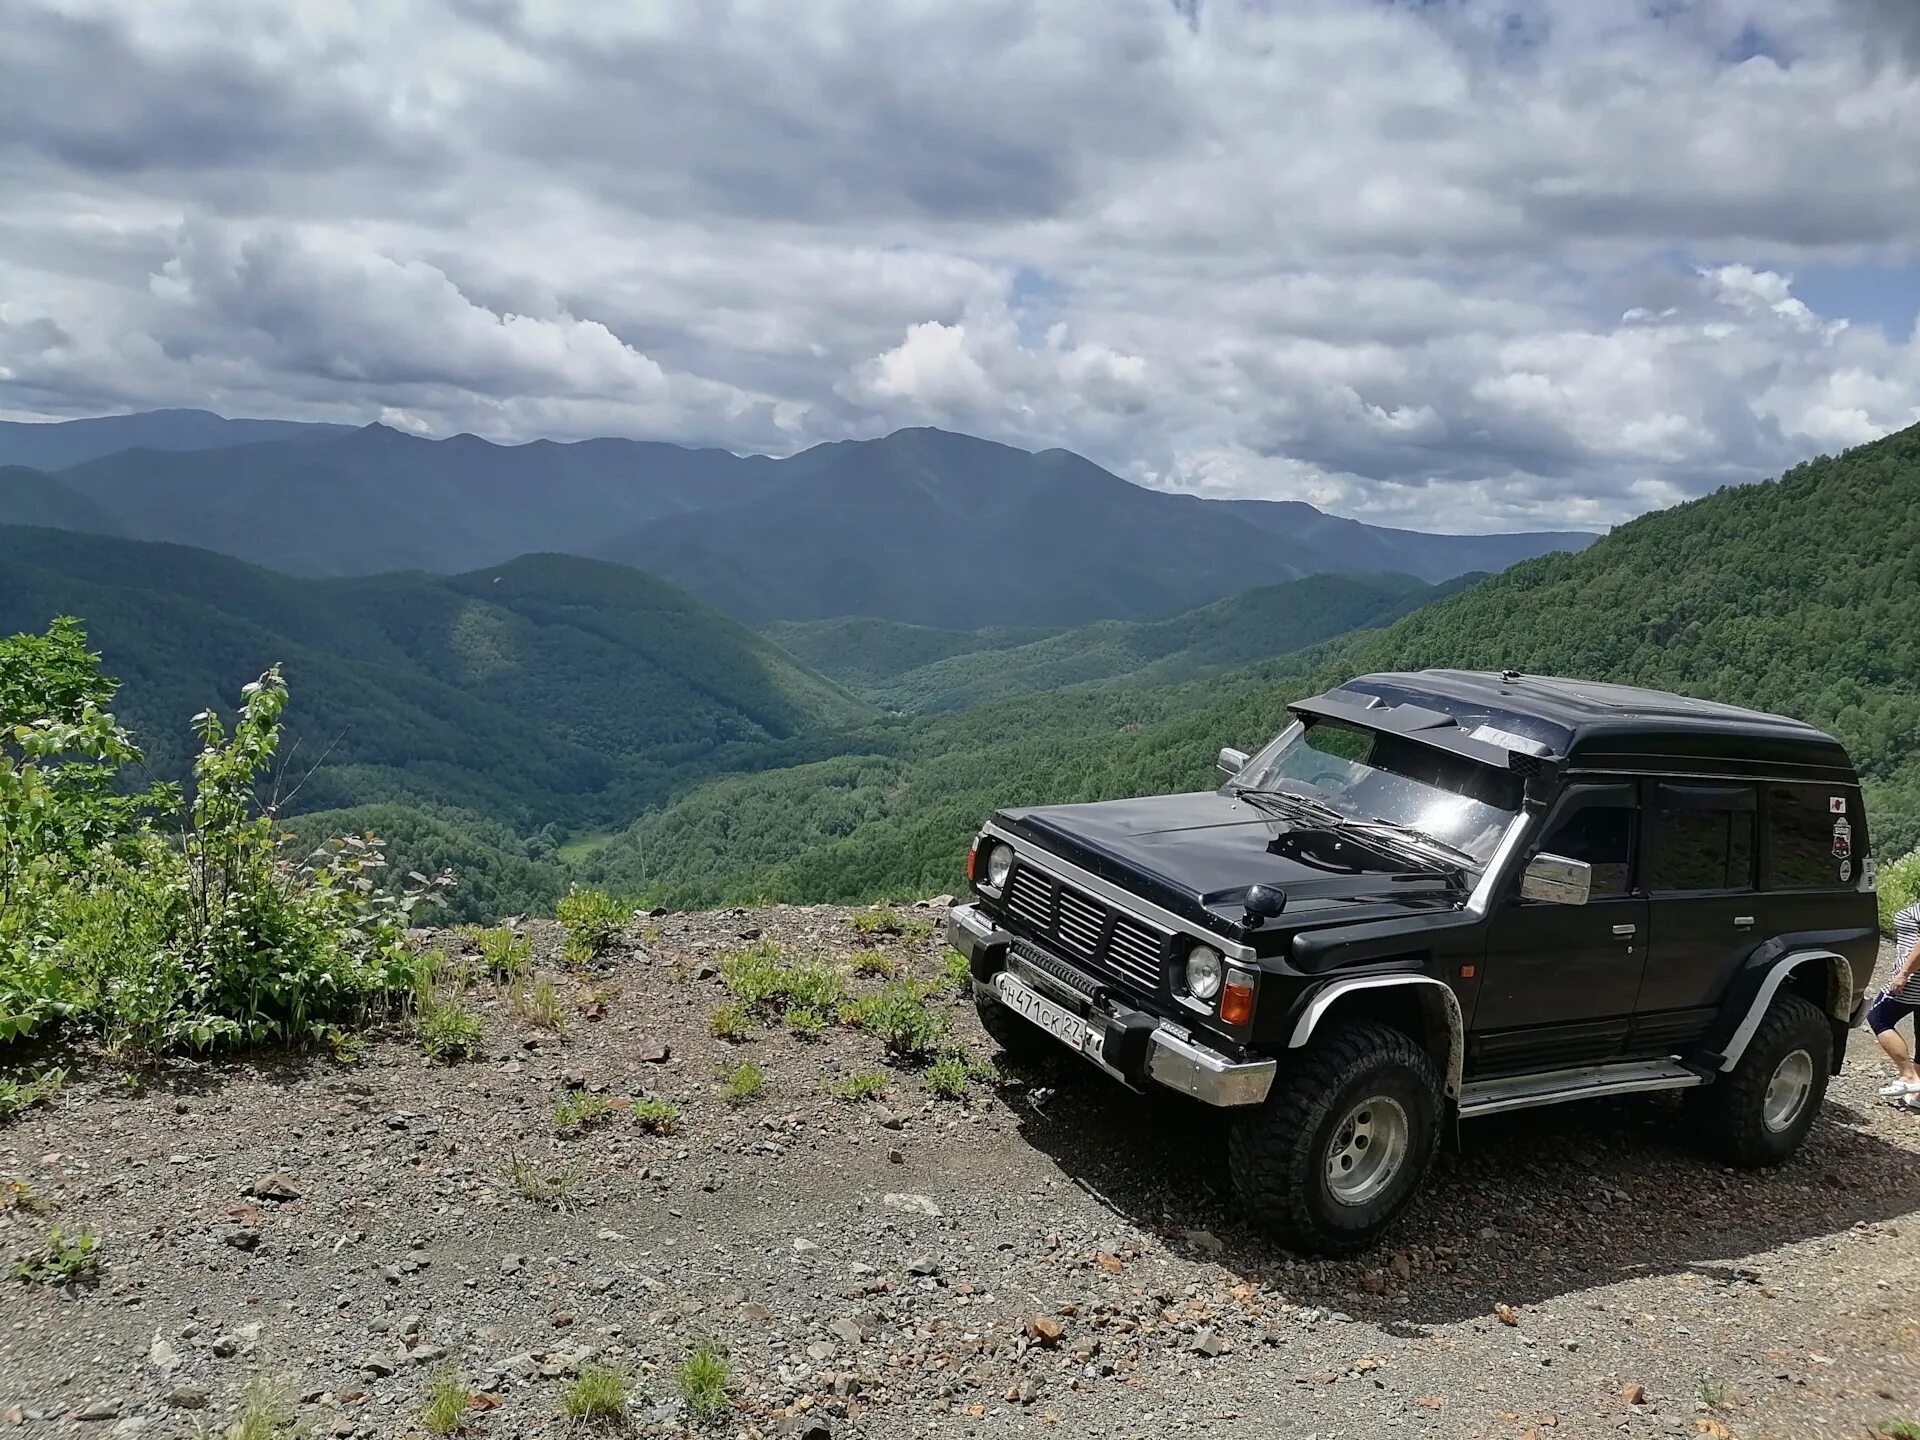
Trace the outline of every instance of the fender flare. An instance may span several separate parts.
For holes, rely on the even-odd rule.
[[[1392,987],[1417,987],[1417,999],[1431,1018],[1443,1019],[1448,1037],[1448,1051],[1444,1074],[1445,1095],[1457,1100],[1461,1086],[1465,1046],[1464,1020],[1458,997],[1448,984],[1426,975],[1388,974],[1337,979],[1314,993],[1311,999],[1304,1005],[1290,1035],[1288,1049],[1305,1047],[1325,1013],[1340,999],[1355,992]]]
[[[1725,1046],[1718,1069],[1723,1072],[1731,1071],[1738,1063],[1780,987],[1795,970],[1808,963],[1824,966],[1833,985],[1834,1003],[1824,1007],[1830,1018],[1846,1023],[1854,1006],[1852,966],[1844,957],[1831,950],[1808,949],[1791,952],[1772,963],[1755,992],[1746,1013]]]

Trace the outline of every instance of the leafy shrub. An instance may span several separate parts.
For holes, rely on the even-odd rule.
[[[586,1091],[578,1091],[557,1102],[552,1113],[552,1120],[555,1130],[564,1133],[575,1133],[583,1130],[610,1115],[615,1107],[606,1096]]]
[[[675,1133],[680,1127],[680,1110],[670,1102],[659,1098],[650,1097],[634,1100],[630,1112],[634,1121],[646,1132],[663,1136]]]
[[[727,1074],[721,1087],[721,1097],[728,1105],[739,1106],[759,1098],[765,1089],[766,1077],[764,1069],[753,1061],[745,1061]]]
[[[879,991],[841,1006],[841,1020],[877,1036],[894,1059],[907,1064],[919,1063],[940,1049],[949,1036],[950,1024],[946,1016],[927,1007],[928,989],[905,979],[890,982]]]
[[[36,1105],[44,1103],[57,1092],[66,1079],[67,1071],[63,1068],[54,1068],[35,1074],[32,1078],[20,1081],[0,1079],[0,1121],[7,1120]]]
[[[442,1064],[471,1059],[477,1052],[484,1035],[484,1022],[457,1000],[437,1002],[422,1012],[415,1023],[422,1048],[428,1059]]]
[[[961,1052],[950,1051],[939,1058],[923,1073],[922,1081],[927,1091],[938,1098],[953,1100],[966,1099],[977,1076],[977,1069],[969,1056]]]
[[[560,899],[557,909],[557,917],[565,933],[564,954],[571,963],[584,965],[597,958],[622,935],[631,917],[631,906],[603,892],[576,888]]]
[[[92,1276],[99,1268],[98,1238],[85,1230],[73,1235],[66,1234],[61,1227],[54,1226],[37,1248],[16,1265],[13,1271],[14,1278],[34,1284],[64,1284]]]
[[[0,639],[0,1041],[57,1025],[92,1030],[116,1051],[148,1052],[270,1040],[313,1040],[399,1002],[412,990],[419,962],[405,937],[413,908],[449,881],[412,875],[410,889],[396,893],[375,882],[385,863],[380,842],[370,835],[333,841],[294,861],[254,793],[274,762],[287,692],[276,667],[247,687],[231,733],[211,710],[195,716],[194,799],[182,810],[177,790],[160,786],[132,796],[117,793],[118,776],[140,755],[104,708],[114,695],[76,622],[61,620],[46,635]]]
[[[761,940],[743,949],[722,956],[719,967],[723,983],[742,1005],[752,1010],[776,1009],[785,1000],[787,971],[781,948],[773,941]]]
[[[855,953],[849,962],[853,974],[860,977],[890,979],[897,977],[900,972],[900,963],[884,952],[875,950],[866,950]]]
[[[752,1031],[752,1020],[746,1008],[739,1004],[727,1004],[716,1009],[709,1017],[709,1029],[716,1038],[732,1041],[744,1040]]]
[[[900,920],[899,931],[903,939],[916,943],[930,938],[934,932],[935,926],[933,919],[925,917],[908,917]]]
[[[858,1103],[878,1099],[885,1091],[890,1079],[884,1072],[860,1072],[828,1087],[834,1098],[850,1103]]]
[[[1900,910],[1920,899],[1920,848],[1882,867],[1878,874],[1878,899],[1881,929],[1886,933],[1892,934],[1894,915]]]
[[[967,957],[950,948],[942,956],[942,979],[950,987],[963,993],[971,987],[972,983],[971,967]]]
[[[860,911],[851,917],[851,924],[856,933],[864,936],[901,933],[900,917],[892,908],[878,907],[871,910]]]
[[[677,1387],[695,1424],[710,1425],[724,1417],[730,1407],[727,1394],[731,1379],[731,1366],[723,1351],[711,1342],[703,1341],[686,1356],[676,1371]]]
[[[832,1012],[817,1006],[808,1005],[791,1008],[785,1014],[786,1024],[793,1034],[804,1040],[816,1039],[821,1035],[830,1021]]]

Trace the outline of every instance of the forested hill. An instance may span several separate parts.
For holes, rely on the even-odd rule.
[[[1467,582],[1435,587],[1408,576],[1326,575],[1255,589],[1169,619],[1149,622],[1103,621],[1014,644],[1005,630],[980,631],[973,646],[962,633],[869,622],[854,635],[855,621],[803,622],[768,630],[771,637],[885,708],[929,714],[958,709],[984,701],[1121,678],[1133,685],[1172,684],[1218,669],[1286,654],[1358,628],[1386,622]],[[929,657],[886,673],[875,673],[888,655],[906,662],[924,654]]]
[[[608,879],[695,901],[755,895],[828,900],[952,888],[970,828],[1002,803],[1087,799],[1209,785],[1212,754],[1222,744],[1255,745],[1281,726],[1285,703],[1358,672],[1442,666],[1501,668],[1640,683],[1786,713],[1828,728],[1846,743],[1866,776],[1875,850],[1885,857],[1920,843],[1920,426],[1863,447],[1796,467],[1778,481],[1730,489],[1624,525],[1583,553],[1536,559],[1381,629],[1184,688],[1035,696],[925,721],[873,754],[707,786],[641,822],[599,857]]]
[[[624,821],[708,764],[731,763],[738,752],[865,720],[872,708],[767,641],[660,580],[603,562],[540,554],[456,577],[404,574],[345,580],[298,580],[205,551],[41,529],[0,527],[0,633],[43,629],[55,615],[77,615],[122,688],[116,706],[162,776],[180,775],[192,750],[187,718],[204,707],[231,708],[243,683],[280,661],[291,688],[290,728],[302,741],[294,769],[328,758],[300,796],[306,809],[387,800],[474,809],[529,831],[544,824]]]

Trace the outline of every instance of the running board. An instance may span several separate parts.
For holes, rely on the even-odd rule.
[[[1497,1078],[1463,1084],[1459,1106],[1460,1118],[1474,1118],[1518,1109],[1614,1095],[1694,1087],[1706,1083],[1708,1077],[1670,1060],[1644,1060]]]

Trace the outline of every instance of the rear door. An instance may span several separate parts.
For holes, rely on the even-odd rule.
[[[1754,785],[1738,782],[1675,782],[1647,780],[1643,797],[1644,858],[1641,874],[1652,904],[1647,961],[1635,1008],[1631,1045],[1635,1054],[1667,1054],[1682,1050],[1705,1034],[1716,1015],[1718,1002],[1734,974],[1762,940],[1757,892],[1758,798]]]
[[[1490,918],[1486,968],[1473,1016],[1468,1054],[1475,1074],[1570,1067],[1618,1056],[1625,1050],[1644,961],[1648,901],[1635,890],[1634,870],[1638,823],[1637,786],[1631,782],[1573,785],[1563,793],[1547,821],[1537,851],[1585,861],[1592,867],[1591,900],[1580,906],[1528,901],[1518,894],[1518,879]]]

